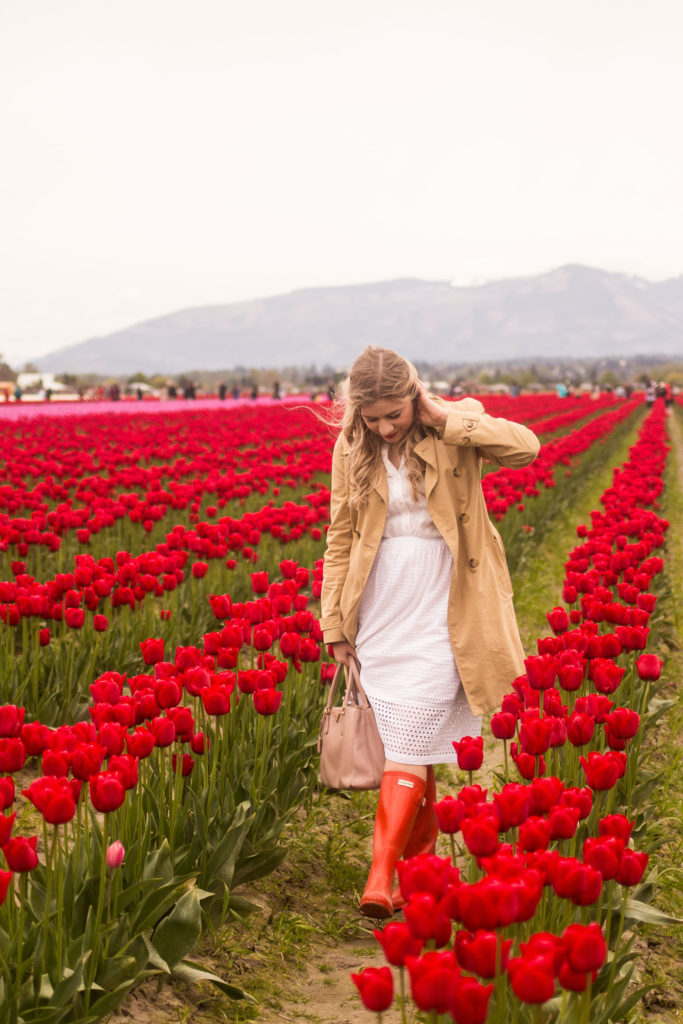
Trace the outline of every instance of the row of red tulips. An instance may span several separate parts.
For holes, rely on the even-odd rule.
[[[282,853],[275,847],[279,830],[310,785],[305,773],[318,716],[318,686],[319,629],[307,608],[306,572],[290,561],[281,563],[282,579],[272,582],[262,573],[253,573],[250,596],[231,585],[232,600],[219,586],[208,604],[222,629],[200,629],[204,639],[195,648],[179,643],[173,662],[165,662],[160,636],[147,637],[140,654],[153,671],[140,673],[130,650],[135,632],[148,621],[167,628],[180,622],[183,638],[194,636],[194,619],[181,620],[187,606],[173,603],[185,578],[199,591],[198,607],[212,594],[208,583],[224,579],[226,564],[240,580],[266,538],[274,547],[306,537],[319,548],[328,495],[320,486],[302,503],[270,504],[258,512],[217,518],[221,497],[199,518],[203,500],[196,477],[193,506],[173,511],[190,515],[194,522],[178,524],[154,550],[134,556],[121,549],[114,557],[79,554],[69,572],[31,575],[16,557],[13,581],[5,581],[6,654],[22,649],[37,693],[43,690],[35,671],[54,645],[47,630],[62,617],[55,646],[70,653],[46,700],[69,707],[60,686],[79,690],[91,677],[81,624],[108,626],[101,601],[111,601],[119,642],[98,682],[87,721],[52,729],[38,720],[20,722],[21,710],[4,710],[6,735],[0,739],[0,771],[13,772],[40,762],[42,779],[23,788],[43,818],[43,861],[37,836],[26,836],[31,807],[24,803],[19,820],[5,814],[2,824],[6,860],[18,873],[2,908],[7,967],[0,983],[8,1019],[15,1019],[24,1006],[46,1019],[94,1019],[105,1010],[97,986],[106,978],[112,1005],[143,974],[162,962],[177,973],[192,971],[183,958],[197,938],[202,890],[223,902],[223,913],[249,910],[231,891],[236,882],[270,870]],[[120,870],[110,875],[120,847],[108,852],[112,834],[130,851]],[[311,584],[314,598],[319,591],[319,564]],[[50,546],[37,543],[30,554],[48,553]],[[130,611],[144,610],[135,631]],[[10,626],[19,607],[21,631]],[[268,479],[264,467],[250,481]],[[88,485],[97,494],[96,475]],[[130,902],[141,896],[135,913]],[[73,656],[85,652],[82,665]]]
[[[84,416],[56,421],[38,418],[18,425],[1,423],[6,462],[0,476],[0,550],[14,549],[23,558],[32,545],[42,545],[54,552],[71,530],[83,545],[124,518],[149,530],[169,513],[187,510],[197,516],[207,495],[215,495],[214,515],[229,501],[280,489],[310,482],[317,473],[328,473],[332,439],[324,423],[305,408],[276,408],[236,410],[226,414],[220,410],[163,417],[142,414],[121,418],[114,436],[103,417]],[[571,410],[534,424],[537,433],[555,431],[580,418],[614,406],[614,399],[597,401],[579,400]],[[566,458],[566,447],[555,453],[555,442],[546,450],[544,476],[555,461]],[[526,403],[530,420],[547,406],[547,396],[536,396]],[[576,440],[569,443],[570,455],[583,450]],[[211,437],[210,455],[206,449],[206,437]],[[598,435],[587,436],[586,445]]]
[[[89,720],[51,728],[38,721],[27,721],[24,708],[10,704],[0,707],[0,836],[6,870],[0,871],[0,941],[4,955],[0,970],[0,1020],[84,1021],[101,1019],[139,980],[155,972],[187,979],[211,980],[230,995],[244,995],[232,985],[201,970],[185,959],[201,933],[202,904],[212,919],[246,915],[254,907],[232,889],[273,870],[285,855],[276,841],[285,823],[312,791],[315,776],[309,770],[320,708],[320,626],[308,606],[311,573],[291,560],[280,563],[280,578],[271,581],[266,571],[252,573],[252,600],[236,602],[227,593],[208,596],[216,627],[205,634],[199,645],[179,646],[169,662],[163,638],[149,637],[140,643],[141,671],[128,675],[110,669],[90,685]],[[32,781],[18,792],[12,777],[28,766]]]
[[[93,628],[106,629],[103,604],[138,606],[149,593],[160,597],[183,581],[186,561],[193,557],[192,570],[196,577],[205,572],[204,561],[237,555],[256,560],[255,550],[264,532],[284,543],[300,538],[305,532],[318,542],[322,537],[321,524],[326,517],[330,493],[321,485],[307,497],[305,506],[288,501],[278,508],[272,502],[257,511],[234,518],[225,514],[212,523],[227,500],[226,494],[204,509],[205,519],[198,521],[202,498],[213,489],[200,480],[181,498],[170,490],[162,490],[158,478],[142,500],[134,493],[96,501],[90,493],[89,520],[72,508],[69,514],[42,510],[21,531],[15,519],[0,545],[21,555],[27,554],[30,543],[45,545],[49,551],[58,547],[62,533],[73,525],[73,516],[81,524],[77,529],[80,543],[87,544],[103,527],[98,518],[101,512],[108,525],[126,515],[149,531],[170,509],[190,509],[195,524],[192,529],[176,526],[154,550],[134,556],[124,551],[97,559],[87,554],[76,556],[74,570],[58,573],[50,579],[39,580],[27,572],[27,565],[20,557],[11,562],[15,580],[0,583],[0,619],[14,627],[24,617],[63,620],[69,628],[82,628],[86,610],[100,614]],[[555,487],[554,468],[558,463],[565,464],[606,435],[634,409],[628,403],[559,440],[543,445],[538,460],[526,470],[499,470],[485,476],[484,485],[489,510],[499,521],[512,505],[538,495],[540,487]],[[259,481],[273,453],[267,448],[260,452],[261,464],[254,472]],[[329,470],[329,451],[323,451],[319,470]],[[255,486],[254,477],[250,477],[248,488]],[[305,477],[310,480],[310,466]]]
[[[666,919],[636,897],[648,895],[653,882],[642,883],[649,855],[633,843],[648,840],[638,808],[639,756],[643,725],[665,707],[651,698],[651,688],[661,675],[662,659],[645,651],[656,595],[652,592],[663,563],[655,552],[662,547],[668,524],[656,514],[667,450],[664,405],[659,402],[645,423],[627,464],[614,472],[614,484],[602,497],[603,510],[592,512],[592,525],[577,528],[582,543],[569,554],[562,595],[569,608],[558,606],[547,614],[553,634],[539,639],[537,655],[525,659],[526,670],[491,721],[491,734],[502,742],[504,767],[498,791],[490,795],[471,779],[483,762],[483,739],[465,739],[455,744],[460,768],[469,772],[470,784],[437,804],[438,825],[451,842],[452,857],[424,856],[399,864],[400,891],[407,901],[403,918],[375,933],[389,963],[400,971],[402,1020],[406,1019],[405,973],[409,976],[411,1000],[431,1019],[468,1024],[510,1020],[619,1021],[643,992],[626,994],[632,966],[630,943],[623,940],[625,922],[630,919]],[[368,968],[353,977],[365,1006],[381,1013],[394,1003],[394,979],[390,968]],[[508,748],[520,781],[511,781]]]

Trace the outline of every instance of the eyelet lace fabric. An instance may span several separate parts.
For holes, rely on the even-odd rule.
[[[466,735],[475,736],[481,733],[481,717],[472,714],[463,689],[450,645],[447,624],[448,597],[452,575],[451,553],[430,519],[424,496],[414,502],[403,462],[397,471],[385,457],[389,495],[387,526],[372,570],[361,599],[356,647],[360,659],[362,684],[373,707],[388,759],[408,764],[455,763],[456,755],[452,742]]]

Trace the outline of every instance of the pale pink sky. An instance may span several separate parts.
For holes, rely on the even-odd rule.
[[[405,276],[463,281],[541,272],[572,261],[657,279],[683,273],[683,134],[681,130],[683,5],[673,0],[295,0],[4,0],[0,14],[0,136],[4,145],[0,179],[0,351],[16,365],[41,353],[187,306],[234,301],[318,285],[355,283]]]

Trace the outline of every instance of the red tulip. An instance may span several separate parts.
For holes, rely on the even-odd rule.
[[[534,851],[547,849],[551,839],[550,825],[546,819],[536,815],[530,817],[520,825],[519,832],[519,845],[522,850],[527,851]]]
[[[569,925],[565,930],[562,937],[566,948],[567,959],[572,970],[577,972],[588,973],[599,969],[606,960],[607,952],[607,946],[599,924],[594,922],[587,925],[575,924]]]
[[[475,738],[469,736],[465,736],[459,741],[453,741],[453,746],[456,752],[458,766],[461,770],[470,771],[478,770],[481,766],[483,762],[483,737],[480,736]]]
[[[487,1016],[489,999],[493,990],[493,984],[484,986],[473,978],[462,976],[456,982],[455,994],[450,1007],[450,1014],[456,1024],[485,1024]]]
[[[600,872],[605,881],[616,877],[621,862],[621,858],[624,850],[624,841],[614,836],[605,836],[603,837],[587,837],[583,845],[583,857],[584,863],[588,864]]]
[[[616,881],[625,886],[633,886],[638,884],[641,880],[649,860],[649,855],[643,852],[640,852],[626,848],[623,852],[620,865],[616,875]]]
[[[8,867],[12,871],[19,873],[29,872],[37,866],[38,860],[36,851],[37,835],[27,838],[23,836],[16,836],[9,839],[7,843],[2,846],[3,851]]]
[[[438,902],[431,893],[419,892],[412,894],[403,910],[405,920],[413,936],[426,942],[431,940],[437,948],[447,944],[451,936],[452,925],[449,918],[440,907]]]
[[[540,1004],[553,997],[555,986],[554,979],[553,962],[551,957],[537,955],[517,958],[509,961],[508,972],[514,993],[521,1001],[533,1004]]]
[[[11,815],[7,816],[0,814],[0,847],[4,846],[9,840],[16,817],[16,812],[13,812]]]
[[[514,737],[517,726],[517,716],[507,712],[500,711],[491,715],[490,725],[492,734],[498,739],[510,739]]]
[[[91,800],[96,810],[103,813],[108,813],[115,810],[123,804],[126,791],[119,773],[115,771],[105,771],[92,776],[89,781],[89,785]]]
[[[503,969],[507,966],[512,939],[504,939],[495,931],[478,930],[474,934],[464,930],[456,933],[455,938],[454,950],[458,961],[461,967],[470,972],[486,978],[492,978],[496,976],[497,949],[500,942],[501,965]]]
[[[253,694],[254,707],[259,714],[267,716],[275,714],[280,707],[283,697],[283,693],[274,688],[258,689]]]
[[[43,816],[46,822],[53,824],[61,824],[72,820],[76,811],[76,802],[71,784],[67,779],[46,776],[35,780],[23,793],[34,805]]]
[[[145,758],[149,756],[156,745],[156,741],[154,735],[146,728],[142,727],[137,729],[132,733],[127,734],[125,738],[126,746],[129,753],[138,758]]]
[[[604,817],[600,820],[598,828],[599,836],[614,836],[622,840],[624,844],[629,841],[635,821],[629,821],[624,814],[612,814]]]
[[[442,898],[449,886],[459,884],[460,878],[458,869],[453,866],[450,858],[440,857],[434,854],[422,854],[408,859],[399,861],[397,867],[401,891],[404,898],[408,899],[415,893],[430,893],[437,900]]]
[[[636,668],[640,679],[644,681],[654,681],[660,678],[661,672],[663,665],[663,660],[652,654],[643,654],[636,660]]]
[[[583,746],[591,740],[595,730],[595,720],[589,715],[580,713],[575,711],[570,717],[567,724],[567,737],[569,741],[573,746],[578,747]]]
[[[397,966],[404,966],[406,956],[416,956],[420,953],[423,943],[421,939],[413,935],[412,931],[405,922],[391,921],[382,930],[376,929],[373,934],[382,947],[388,963]]]
[[[368,967],[359,973],[352,973],[351,977],[358,990],[362,1002],[366,1009],[380,1013],[388,1009],[392,1005],[394,996],[393,987],[393,977],[390,967],[384,966],[379,968]]]
[[[17,737],[21,734],[25,713],[25,708],[20,708],[15,705],[7,704],[9,705],[0,705],[0,737]]]
[[[6,772],[13,773],[19,771],[24,766],[26,754],[24,745],[21,739],[14,737],[0,738],[0,772]]]
[[[463,801],[448,795],[434,805],[434,808],[440,831],[446,834],[452,834],[456,833],[460,830],[461,824],[466,812],[466,807]]]
[[[529,684],[533,689],[540,690],[550,689],[554,684],[557,672],[557,668],[555,658],[551,655],[546,654],[528,657],[524,659],[526,674]]]
[[[145,665],[153,665],[163,660],[164,656],[164,642],[163,638],[150,638],[140,642],[140,647]]]
[[[566,632],[569,627],[569,617],[567,611],[561,607],[555,607],[546,615],[549,625],[555,634],[560,634]]]
[[[182,757],[181,766],[181,773],[184,778],[190,775],[194,767],[194,760],[189,754],[185,753]],[[174,753],[171,758],[173,770],[175,772],[177,765],[177,754]]]
[[[7,871],[0,869],[0,906],[4,903],[13,876],[11,871]]]
[[[0,779],[0,811],[3,811],[12,805],[15,798],[15,787],[14,782],[11,776],[6,776],[1,778]]]
[[[594,790],[601,791],[611,789],[623,773],[620,762],[615,759],[613,754],[609,752],[603,755],[592,750],[587,758],[582,755],[579,759],[584,771],[588,785]]]
[[[457,983],[460,973],[454,954],[451,950],[425,952],[421,957],[407,957],[406,962],[410,978],[412,996],[419,1009],[425,1011],[434,1010],[438,1013],[446,1013],[457,992]]]

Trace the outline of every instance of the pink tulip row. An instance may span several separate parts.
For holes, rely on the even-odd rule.
[[[455,744],[459,767],[469,773],[470,784],[435,805],[441,832],[451,840],[452,858],[425,855],[399,864],[400,888],[406,902],[402,918],[375,932],[389,964],[398,967],[402,986],[406,972],[416,1007],[461,1024],[480,1024],[530,1012],[535,1022],[543,1004],[561,992],[563,1019],[587,1021],[617,1012],[629,973],[620,948],[630,892],[641,882],[649,857],[633,845],[633,796],[642,730],[651,688],[661,674],[662,659],[645,651],[656,595],[651,591],[664,564],[656,552],[663,544],[668,523],[656,513],[667,452],[664,403],[657,403],[642,429],[627,464],[615,470],[613,484],[602,497],[603,510],[591,513],[592,526],[577,528],[581,542],[568,557],[562,595],[570,608],[557,607],[547,614],[553,633],[538,640],[538,654],[525,659],[526,670],[491,720],[491,732],[504,746],[505,784],[491,795],[471,780],[483,762],[483,740],[467,738]],[[390,968],[368,968],[352,977],[367,1008],[381,1013],[394,1003],[394,979]],[[508,750],[520,781],[509,781]]]

